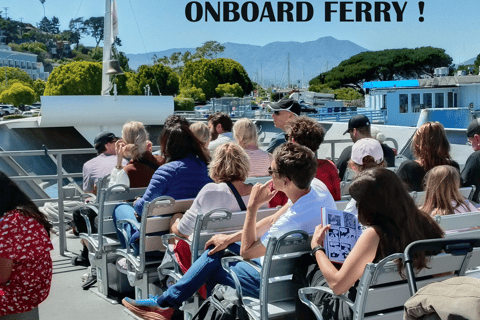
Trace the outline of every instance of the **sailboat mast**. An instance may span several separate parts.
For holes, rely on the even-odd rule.
[[[290,52],[288,55],[288,88],[292,87],[291,86],[290,70]]]
[[[112,34],[112,0],[105,0],[105,7],[104,30],[104,39],[103,56],[102,79],[102,90],[101,95],[110,95],[111,84],[110,80],[110,76],[106,74],[108,67],[108,62],[111,58],[111,48],[113,43]]]

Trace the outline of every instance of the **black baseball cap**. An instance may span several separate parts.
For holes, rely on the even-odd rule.
[[[472,137],[476,134],[479,134],[480,136],[480,119],[478,118],[471,121],[467,129],[467,137]]]
[[[270,108],[274,110],[284,110],[289,111],[297,115],[300,115],[301,111],[301,107],[298,102],[292,99],[288,98],[289,99],[283,99],[271,105]]]
[[[364,115],[360,114],[358,114],[349,119],[348,128],[344,133],[344,135],[354,129],[364,127],[368,127],[370,126],[370,122],[368,118]]]
[[[96,147],[101,145],[102,146],[106,145],[108,143],[114,139],[118,139],[113,133],[105,131],[98,134],[96,136],[94,140],[94,146]]]

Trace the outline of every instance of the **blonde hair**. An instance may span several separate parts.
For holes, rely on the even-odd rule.
[[[233,129],[233,135],[240,146],[244,147],[253,144],[258,147],[257,134],[257,130],[255,125],[250,119],[244,118],[239,120],[234,124]]]
[[[147,148],[148,134],[144,126],[141,122],[133,121],[127,123],[123,126],[122,135],[123,140],[126,142],[129,152],[129,155],[132,160],[139,160]]]
[[[428,172],[425,177],[425,201],[423,205],[420,209],[425,212],[433,216],[438,215],[445,215],[454,214],[456,209],[461,206],[464,206],[468,211],[468,206],[465,200],[459,191],[460,185],[460,174],[457,169],[449,165],[441,165],[435,167]],[[453,207],[452,202],[453,202],[457,205]]]
[[[236,144],[231,142],[228,142],[217,147],[212,160],[208,167],[209,171],[209,175],[216,183],[223,182],[244,181],[247,179],[250,169],[249,158],[243,148]]]
[[[190,125],[190,129],[197,139],[201,142],[205,144],[207,144],[210,140],[210,132],[208,127],[205,123],[201,122],[196,122]]]

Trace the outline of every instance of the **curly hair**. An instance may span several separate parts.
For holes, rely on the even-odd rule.
[[[318,165],[314,153],[308,148],[299,144],[290,142],[287,142],[276,148],[273,155],[280,177],[286,177],[293,182],[296,187],[303,190],[308,189],[312,181],[316,174]]]
[[[443,231],[435,221],[426,213],[417,208],[413,199],[408,193],[399,177],[393,172],[384,168],[377,168],[360,172],[349,187],[351,197],[357,201],[359,222],[363,225],[373,227],[381,239],[377,251],[376,260],[382,259],[390,254],[403,252],[410,243],[418,240],[439,238],[443,237]],[[417,271],[426,267],[427,261],[425,251],[414,255],[414,266]],[[402,261],[398,261],[399,273],[403,273],[403,266]]]
[[[307,147],[315,153],[318,149],[321,144],[324,140],[325,134],[325,130],[322,125],[315,120],[306,116],[299,116],[287,122],[286,129],[285,131],[289,141],[294,142]]]
[[[128,148],[130,157],[134,160],[140,159],[145,152],[147,147],[148,134],[144,126],[141,122],[133,121],[127,123],[123,126],[122,135],[123,140],[127,143]]]
[[[445,215],[454,214],[456,209],[461,206],[468,210],[468,206],[464,198],[459,191],[461,179],[459,171],[454,167],[447,165],[443,165],[432,168],[427,174],[424,179],[425,181],[425,192],[426,192],[424,205],[420,209],[434,216],[437,215]],[[452,202],[457,205],[453,207]]]
[[[427,122],[418,128],[413,138],[412,145],[412,151],[415,157],[420,160],[420,163],[426,172],[427,172],[434,167],[440,165],[449,165],[453,163],[450,154],[450,145],[447,139],[443,125],[438,122]]]
[[[250,165],[248,156],[241,146],[231,142],[228,142],[217,147],[214,154],[212,162],[208,165],[209,171],[209,176],[216,182],[223,182],[244,181],[247,179],[250,169]]]

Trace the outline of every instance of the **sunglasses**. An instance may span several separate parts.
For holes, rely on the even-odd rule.
[[[274,115],[279,116],[280,115],[280,111],[277,110],[277,111],[272,112],[274,113]]]
[[[272,176],[273,176],[273,173],[277,173],[279,174],[282,172],[275,170],[274,170],[270,167],[269,166],[268,171],[267,169],[269,175]]]

